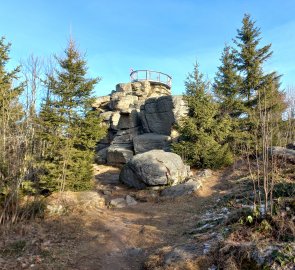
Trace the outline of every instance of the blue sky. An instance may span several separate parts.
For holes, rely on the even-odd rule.
[[[47,57],[53,54],[61,55],[66,46],[71,32],[81,51],[86,52],[90,77],[101,76],[102,80],[96,87],[96,95],[105,95],[110,93],[118,82],[129,82],[129,69],[149,69],[161,71],[167,73],[173,77],[172,94],[181,94],[184,90],[184,83],[187,73],[191,71],[196,60],[199,62],[201,70],[209,79],[213,79],[218,66],[220,57],[225,43],[231,44],[231,40],[235,37],[236,31],[241,25],[241,21],[244,13],[250,13],[256,21],[262,32],[262,44],[272,43],[272,48],[274,52],[272,59],[268,61],[265,67],[267,71],[277,70],[282,75],[282,86],[286,87],[295,84],[295,0],[210,0],[206,1],[196,0],[121,0],[25,0],[1,0],[0,36],[4,36],[12,43],[11,54],[11,65],[17,65],[20,59],[25,59],[31,54],[42,57]]]

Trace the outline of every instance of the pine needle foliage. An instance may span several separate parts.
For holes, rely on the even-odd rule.
[[[237,30],[237,35],[234,41],[234,47],[225,46],[221,59],[221,65],[218,69],[213,86],[213,90],[221,110],[221,116],[226,114],[231,117],[232,127],[232,133],[230,141],[231,148],[240,149],[246,145],[253,149],[257,147],[257,141],[261,136],[258,131],[262,114],[266,112],[272,116],[267,118],[270,125],[275,126],[281,119],[282,114],[286,107],[283,91],[280,88],[280,76],[275,72],[266,73],[264,70],[264,64],[272,55],[271,44],[261,46],[261,34],[260,29],[256,26],[256,22],[252,20],[249,14],[245,14],[242,21],[242,27]],[[276,141],[278,130],[273,129],[273,139]]]
[[[219,168],[223,166],[228,165],[232,162],[232,156],[227,144],[225,142],[230,130],[229,118],[218,119],[219,108],[209,91],[209,82],[204,79],[204,75],[200,72],[198,63],[196,63],[193,72],[189,74],[185,83],[186,91],[184,96],[189,108],[188,116],[183,119],[178,127],[178,131],[180,132],[180,142],[172,144],[174,151],[180,155],[191,165],[200,168]]]
[[[87,72],[86,61],[76,47],[75,43],[71,40],[65,51],[65,57],[61,58],[56,57],[59,67],[53,74],[48,75],[46,83],[48,90],[48,94],[40,113],[40,125],[42,129],[39,134],[43,141],[44,149],[41,161],[44,173],[40,181],[40,186],[52,190],[85,190],[91,188],[93,155],[96,142],[103,137],[105,131],[100,122],[98,112],[92,110],[91,105],[94,102],[93,93],[94,86],[99,82],[100,78],[90,79],[86,78]]]

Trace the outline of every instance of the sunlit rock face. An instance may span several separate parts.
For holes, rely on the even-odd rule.
[[[132,159],[134,154],[141,153],[155,149],[170,150],[170,144],[175,138],[175,133],[173,129],[173,125],[186,115],[188,110],[185,102],[181,96],[172,96],[169,88],[163,84],[147,81],[138,81],[140,82],[121,83],[116,85],[116,90],[112,91],[110,95],[97,98],[92,107],[99,111],[103,124],[108,126],[108,132],[105,138],[98,143],[97,150],[96,161],[100,163],[105,163],[117,166],[122,166]]]
[[[132,158],[122,169],[120,175],[120,181],[128,186],[133,187],[140,189],[144,188],[147,186],[160,186],[175,185],[184,181],[189,175],[189,167],[184,164],[180,156],[174,153],[168,152],[161,150],[151,150],[137,155]]]

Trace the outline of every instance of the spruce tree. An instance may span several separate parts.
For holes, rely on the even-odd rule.
[[[231,117],[232,131],[231,136],[228,137],[231,147],[237,150],[244,147],[245,144],[255,147],[259,133],[260,120],[265,111],[272,114],[272,121],[271,125],[280,120],[281,115],[285,107],[283,94],[280,90],[279,75],[275,72],[265,73],[263,69],[263,64],[272,56],[271,45],[260,46],[261,34],[260,29],[255,26],[255,22],[250,17],[247,13],[243,18],[241,29],[237,29],[238,33],[234,42],[236,48],[225,47],[221,60],[221,65],[218,69],[213,87],[214,93],[221,110],[220,116],[227,114]],[[274,131],[274,138],[276,137]]]
[[[203,75],[199,70],[198,64],[196,62],[193,72],[189,74],[185,83],[186,91],[184,96],[189,108],[188,116],[183,119],[178,128],[180,135],[180,141],[174,144],[173,147],[174,151],[180,155],[191,165],[201,168],[218,168],[222,166],[230,164],[232,161],[232,156],[225,141],[229,133],[230,124],[229,123],[230,120],[227,116],[222,119],[218,119],[218,106],[214,101],[212,95],[209,94],[209,82],[205,81]]]
[[[243,99],[240,92],[242,85],[242,78],[238,70],[235,59],[235,54],[233,53],[233,49],[229,46],[225,46],[222,55],[221,59],[221,64],[218,68],[214,82],[213,87],[213,92],[219,106],[219,118],[229,117],[230,119],[229,124],[231,125],[230,129],[231,131],[226,140],[234,153],[244,141],[248,134],[241,128],[240,123],[240,117],[245,111]]]
[[[99,78],[91,79],[86,78],[87,71],[86,62],[82,55],[77,49],[72,39],[65,51],[65,58],[56,58],[59,66],[55,73],[47,76],[48,95],[42,107],[40,114],[40,124],[43,130],[40,134],[44,142],[44,153],[41,158],[44,171],[45,172],[40,183],[42,187],[52,190],[60,189],[81,190],[89,189],[91,187],[92,171],[92,166],[95,144],[104,134],[104,130],[101,126],[99,120],[98,112],[92,110],[91,105],[94,101],[93,94],[94,85],[100,80]]]
[[[264,63],[272,56],[271,44],[260,47],[261,33],[259,28],[255,26],[255,22],[249,17],[251,16],[245,13],[242,23],[241,29],[237,29],[238,33],[234,42],[237,47],[234,51],[235,57],[235,63],[242,79],[242,81],[239,93],[240,99],[243,103],[244,111],[243,119],[241,119],[241,128],[250,132],[250,135],[257,125],[256,117],[260,114],[262,109],[272,111],[278,114],[283,112],[285,106],[283,100],[282,93],[279,89],[280,85],[279,81],[280,77],[276,72],[266,73],[264,72],[263,67]]]
[[[241,77],[238,73],[234,55],[230,46],[225,46],[222,54],[221,61],[221,66],[218,67],[218,71],[215,78],[213,86],[213,90],[218,102],[220,106],[221,115],[229,115],[232,117],[236,117],[240,115],[243,111],[242,106],[242,102],[240,98]]]

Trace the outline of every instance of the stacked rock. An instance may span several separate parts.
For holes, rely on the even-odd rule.
[[[116,90],[107,96],[99,97],[93,105],[95,109],[100,111],[103,122],[108,128],[107,136],[98,143],[97,150],[96,161],[99,163],[106,163],[110,165],[121,166],[127,163],[134,155],[156,149],[161,149],[165,151],[169,151],[171,142],[175,137],[171,131],[174,124],[187,114],[187,107],[181,96],[171,96],[170,89],[163,84],[149,81],[141,81],[139,82],[121,83],[116,86]]]

